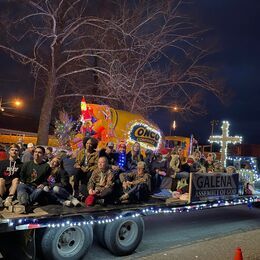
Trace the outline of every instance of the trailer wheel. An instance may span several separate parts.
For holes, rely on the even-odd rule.
[[[101,225],[96,225],[94,229],[94,233],[96,236],[99,243],[103,248],[107,248],[107,247],[104,236],[106,225],[107,224],[99,224]]]
[[[122,256],[131,254],[138,246],[142,239],[144,231],[144,222],[141,216],[137,217],[126,217],[118,221],[107,224],[104,231],[104,235],[105,243],[110,252],[118,256]]]
[[[45,259],[75,259],[79,259],[87,253],[92,244],[93,240],[93,230],[91,226],[87,225],[85,226],[73,226],[57,228],[52,228],[46,229],[41,240],[41,250]]]

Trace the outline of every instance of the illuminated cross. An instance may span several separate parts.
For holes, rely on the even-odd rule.
[[[242,137],[238,136],[229,136],[229,122],[227,121],[223,121],[221,128],[222,128],[222,135],[218,136],[210,136],[209,138],[209,142],[212,143],[216,143],[220,144],[221,148],[221,161],[225,168],[226,165],[227,151],[228,144],[230,143],[234,144],[243,142],[242,141]]]

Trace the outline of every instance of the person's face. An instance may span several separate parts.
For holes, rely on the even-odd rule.
[[[178,149],[178,153],[181,157],[183,154],[183,149],[181,148]]]
[[[60,160],[57,158],[53,158],[50,163],[50,167],[53,168],[55,168],[59,166],[60,164]]]
[[[101,158],[103,157],[99,158],[98,163],[98,168],[101,170],[105,170],[107,167],[107,162],[106,158]]]
[[[124,146],[120,146],[119,149],[120,154],[121,153],[126,152],[126,147]]]
[[[214,162],[213,161],[213,155],[211,154],[210,153],[207,157],[207,161],[210,163]]]
[[[34,160],[38,161],[42,161],[44,156],[43,152],[40,148],[36,148],[33,155],[34,159]]]
[[[11,149],[10,147],[9,153],[10,157],[14,159],[18,158],[19,150],[17,148],[13,147]]]
[[[114,148],[114,146],[107,146],[106,151],[108,154],[112,153],[112,152]]]
[[[50,150],[46,149],[46,155],[48,158],[52,156],[52,154]]]
[[[93,145],[91,140],[89,139],[86,144],[86,150],[89,151],[93,151]]]
[[[137,168],[137,172],[140,176],[141,175],[144,173],[144,168],[140,166],[138,167]]]
[[[158,155],[157,157],[157,161],[161,161],[163,159],[162,155]]]
[[[135,152],[139,152],[140,150],[140,144],[139,143],[135,143],[133,147],[133,151]]]
[[[29,147],[28,150],[32,153],[34,153],[35,148],[33,147]]]
[[[195,153],[195,156],[194,157],[197,162],[200,158],[200,154],[199,153]]]

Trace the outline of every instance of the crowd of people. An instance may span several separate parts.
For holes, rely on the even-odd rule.
[[[234,173],[236,169],[231,166],[224,169],[214,153],[209,153],[205,159],[199,151],[195,151],[192,155],[186,158],[181,147],[176,147],[170,151],[162,153],[148,150],[141,152],[141,145],[137,141],[132,145],[131,150],[127,151],[126,143],[120,142],[117,146],[112,142],[108,142],[105,147],[98,149],[98,140],[92,137],[83,139],[83,149],[70,152],[62,150],[56,151],[51,147],[35,146],[31,142],[25,147],[19,143],[11,145],[7,148],[0,148],[0,208],[9,207],[17,201],[23,211],[28,212],[31,207],[36,205],[61,204],[68,207],[85,205],[90,206],[97,204],[120,204],[145,202],[151,196],[157,198],[164,198],[189,193],[188,186],[190,173],[197,172],[205,173],[222,172]]]

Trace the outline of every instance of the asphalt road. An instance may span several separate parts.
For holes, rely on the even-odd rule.
[[[144,218],[146,230],[142,241],[136,251],[131,256],[125,257],[120,257],[120,259],[178,259],[182,260],[189,259],[199,259],[206,260],[210,259],[214,260],[233,259],[234,254],[236,247],[241,247],[244,255],[244,259],[260,259],[260,209],[254,208],[250,209],[246,206],[231,207],[189,212],[164,215],[148,216]],[[117,259],[110,252],[100,247],[96,241],[84,259]]]

